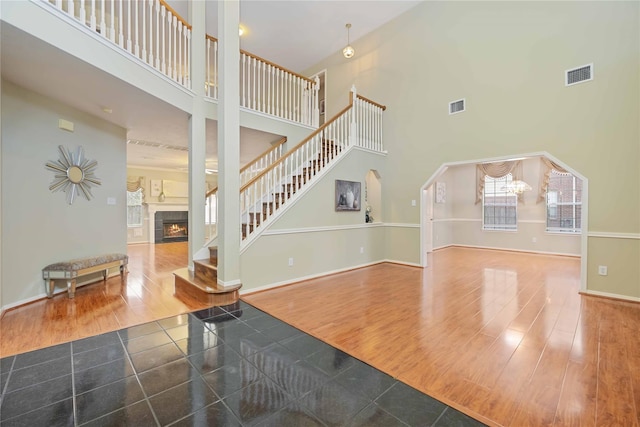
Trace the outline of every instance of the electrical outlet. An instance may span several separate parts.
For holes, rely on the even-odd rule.
[[[532,243],[536,243],[537,242],[537,238],[535,237],[532,238]]]
[[[412,200],[411,201],[411,206],[415,207],[416,205],[416,200],[414,199]]]
[[[598,274],[604,276],[606,276],[608,274],[608,270],[607,266],[598,266]]]
[[[363,254],[364,252],[364,247],[360,247],[360,254]]]
[[[294,258],[290,257],[288,260],[288,266],[293,266],[294,264]]]

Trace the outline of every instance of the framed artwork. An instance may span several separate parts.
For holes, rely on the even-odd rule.
[[[325,113],[325,101],[326,100],[322,99],[319,104],[319,114],[321,114],[321,115]]]
[[[162,180],[152,180],[154,179],[150,180],[150,196],[153,197],[157,197],[161,194],[162,190]]]
[[[446,199],[446,184],[443,182],[436,182],[436,184],[435,199],[436,203],[445,203]]]
[[[361,183],[359,182],[340,180],[335,180],[335,211],[361,211]]]

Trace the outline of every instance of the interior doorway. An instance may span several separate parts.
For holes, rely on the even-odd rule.
[[[433,251],[450,246],[459,246],[579,257],[581,265],[581,289],[586,291],[587,247],[588,180],[582,174],[546,152],[517,155],[442,164],[420,189],[421,206],[420,217],[420,262],[423,267],[429,267],[434,258],[428,255]],[[529,182],[532,191],[525,194],[522,201],[517,203],[515,228],[507,227],[485,227],[488,211],[478,202],[477,177],[477,164],[504,162],[522,162],[525,180]],[[574,200],[573,223],[578,225],[576,230],[566,230],[566,225],[553,223],[554,212],[553,199],[546,196],[552,194],[551,183],[543,184],[551,170],[542,166],[550,162],[555,164],[552,175],[557,172],[573,178],[575,195],[576,180],[581,181],[581,196]],[[489,220],[497,221],[490,215]],[[558,232],[555,228],[564,228]],[[439,196],[442,200],[436,203]]]

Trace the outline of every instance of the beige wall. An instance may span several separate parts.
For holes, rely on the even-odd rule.
[[[640,32],[639,2],[424,2],[378,30],[353,43],[357,53],[351,60],[344,59],[339,52],[308,71],[308,75],[326,67],[329,115],[335,113],[344,102],[348,88],[354,83],[359,93],[388,106],[385,116],[385,144],[389,151],[387,169],[394,172],[382,184],[386,198],[384,218],[387,222],[415,224],[419,223],[419,211],[405,208],[410,200],[417,198],[421,187],[441,164],[546,151],[589,179],[588,231],[608,234],[623,233],[628,239],[611,238],[606,244],[599,238],[589,238],[587,287],[612,294],[640,298],[640,268],[637,261],[620,265],[617,254],[622,250],[638,253],[640,246],[640,143],[638,119],[640,112]],[[418,247],[419,233],[392,228],[388,234],[403,233],[403,238],[390,238],[390,258],[398,258],[410,247]],[[569,87],[564,86],[564,70],[594,63],[595,80]],[[449,116],[447,106],[449,101],[466,98],[467,112]],[[597,276],[592,273],[598,265],[610,265],[610,276]],[[615,277],[626,277],[632,284],[618,282]],[[403,256],[408,262],[418,257]]]
[[[384,228],[376,224],[365,224],[365,212],[363,208],[359,211],[335,212],[335,179],[360,182],[363,190],[366,175],[371,168],[378,170],[383,181],[385,179],[384,156],[356,149],[352,149],[346,156],[318,180],[269,227],[241,256],[241,275],[244,291],[312,276],[384,260],[386,256]],[[288,267],[289,257],[294,259],[294,266]]]
[[[5,307],[44,296],[45,292],[41,269],[49,264],[74,258],[117,252],[126,253],[126,137],[124,129],[72,108],[4,81],[2,85],[2,206],[2,266],[2,302]],[[92,188],[93,197],[90,201],[78,196],[72,205],[67,204],[65,193],[48,191],[55,175],[44,167],[48,161],[57,161],[59,144],[74,151],[82,145],[86,158],[99,162],[94,175],[101,180],[101,185]],[[58,129],[59,118],[74,122],[74,133]],[[115,205],[107,204],[107,198],[115,198]]]

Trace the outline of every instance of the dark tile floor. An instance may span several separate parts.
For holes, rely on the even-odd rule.
[[[0,423],[3,427],[16,426],[215,426],[478,426],[482,424],[340,351],[263,312],[243,301],[228,306],[207,309],[60,345],[0,359]]]

